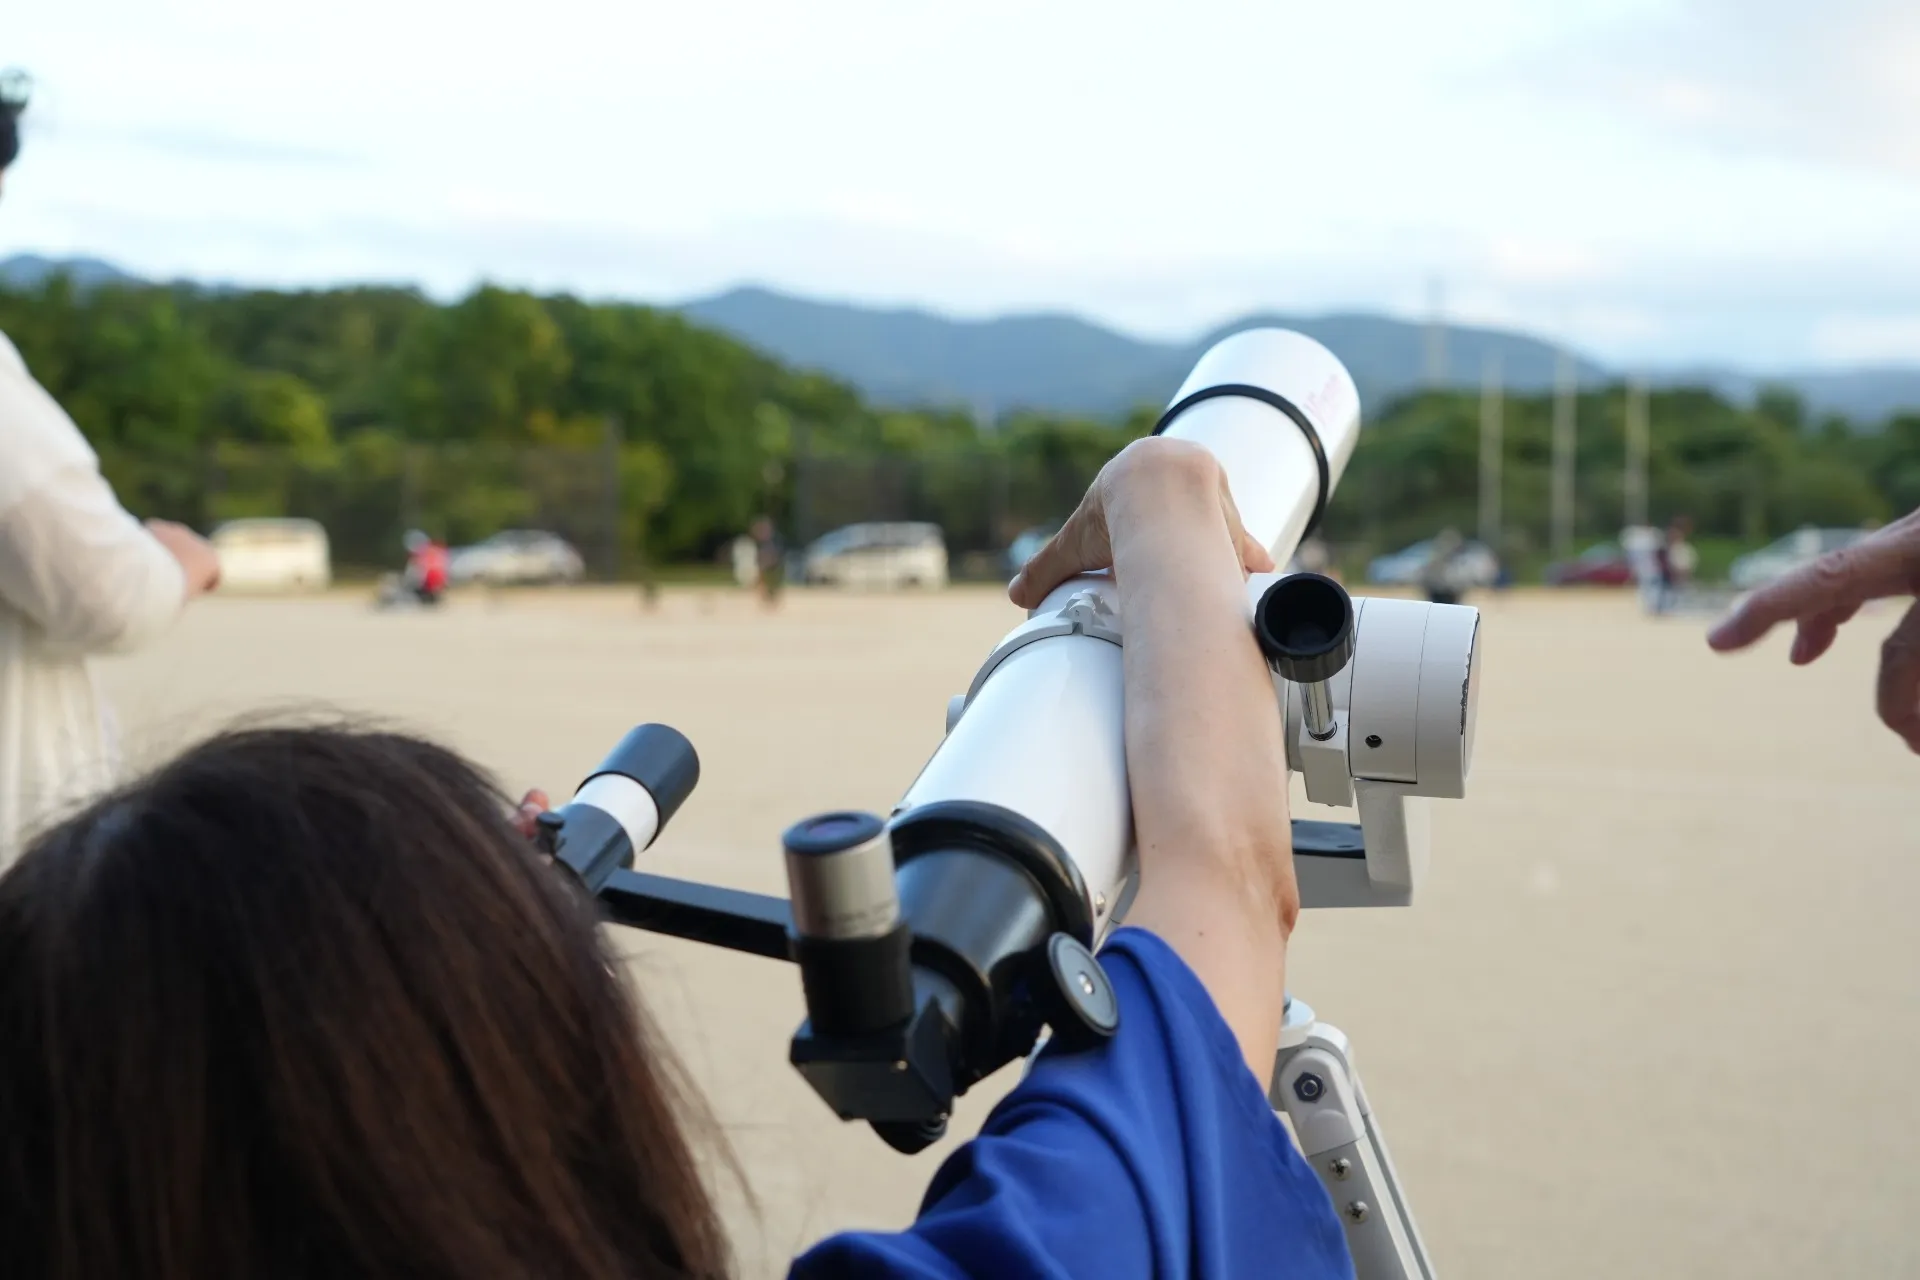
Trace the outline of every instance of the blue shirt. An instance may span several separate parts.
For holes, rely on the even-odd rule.
[[[920,1280],[991,1277],[995,1280],[1145,1280],[1236,1280],[1240,1277],[1347,1278],[1354,1274],[1341,1223],[1327,1193],[1289,1138],[1206,990],[1168,945],[1143,929],[1121,929],[1100,954],[1120,1001],[1121,1027],[1108,1046],[1079,1054],[1044,1051],[1024,1080],[990,1115],[979,1136],[954,1153],[934,1178],[914,1226],[901,1234],[843,1234],[818,1245],[794,1263],[789,1280],[829,1277]]]

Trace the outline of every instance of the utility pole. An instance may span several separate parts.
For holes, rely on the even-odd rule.
[[[623,432],[619,419],[608,414],[603,421],[603,509],[602,513],[603,571],[608,581],[617,581],[620,575],[624,529],[620,467],[623,439]]]
[[[1444,316],[1444,283],[1436,276],[1429,281],[1429,313],[1425,331],[1425,382],[1428,389],[1437,389],[1445,385],[1447,379],[1446,330]]]
[[[1562,346],[1557,353],[1555,398],[1552,417],[1550,510],[1551,514],[1551,546],[1554,556],[1564,559],[1571,554],[1574,532],[1576,409],[1576,373],[1570,354]]]
[[[1484,362],[1480,418],[1479,523],[1480,541],[1497,555],[1502,552],[1501,504],[1502,464],[1503,459],[1501,363],[1498,351],[1489,351]]]
[[[1625,420],[1625,470],[1624,481],[1625,523],[1628,528],[1644,527],[1648,521],[1648,477],[1649,427],[1647,387],[1640,378],[1629,379],[1626,391]]]

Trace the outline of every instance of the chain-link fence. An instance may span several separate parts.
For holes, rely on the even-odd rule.
[[[635,452],[610,436],[603,448],[404,444],[390,437],[354,438],[318,457],[291,450],[223,443],[184,457],[102,450],[102,466],[130,509],[210,528],[227,519],[256,516],[306,516],[326,527],[338,570],[390,569],[401,560],[404,531],[418,527],[459,545],[508,529],[541,529],[560,535],[578,549],[592,578],[632,579],[668,560],[723,569],[759,514],[769,517],[789,551],[798,553],[837,529],[876,522],[937,525],[944,543],[949,577],[962,580],[1005,580],[1011,548],[1029,531],[1049,528],[1071,512],[1098,470],[1097,460],[1030,455],[991,445],[915,456],[809,455],[720,486],[688,472],[647,484]],[[1383,466],[1358,455],[1328,512],[1324,533],[1339,564],[1357,574],[1372,555],[1392,552],[1447,527],[1476,531],[1477,478],[1439,465]],[[1819,498],[1827,472],[1801,468],[1763,492],[1745,469],[1726,466],[1670,468],[1653,476],[1653,511],[1694,515],[1705,570],[1718,573],[1735,553],[1799,523],[1855,524],[1815,502],[1786,503],[1804,490]],[[1500,551],[1522,580],[1537,577],[1549,557],[1548,474],[1543,462],[1517,454],[1506,466]],[[1575,484],[1577,548],[1618,535],[1622,474],[1617,466],[1582,469]],[[1750,511],[1758,493],[1782,508],[1782,519],[1761,522]]]
[[[623,485],[619,445],[583,449],[461,445],[410,445],[380,440],[347,444],[318,457],[292,450],[222,443],[186,456],[101,450],[102,468],[130,510],[189,522],[204,530],[236,518],[292,516],[317,520],[327,531],[336,568],[349,571],[390,568],[400,560],[404,532],[418,527],[456,544],[474,542],[504,529],[541,529],[560,535],[579,550],[592,576],[604,580],[633,577],[643,569],[649,521],[665,519],[676,500],[671,484],[654,512],[636,511],[631,488]],[[772,473],[759,507],[771,518],[788,547],[799,551],[835,529],[870,522],[928,523],[941,528],[953,578],[1005,578],[1006,551],[1022,532],[1065,517],[1084,492],[1094,470],[1068,461],[1013,458],[980,449],[915,458],[858,456],[803,457]],[[721,520],[682,559],[725,564],[732,539],[748,530],[751,517]]]
[[[476,541],[505,528],[538,528],[559,534],[578,548],[597,577],[619,577],[625,562],[618,460],[607,450],[534,449],[475,445],[344,447],[317,458],[297,451],[221,443],[190,457],[159,457],[102,449],[102,468],[127,506],[138,512],[184,520],[205,529],[236,518],[292,516],[315,519],[327,530],[335,564],[348,569],[390,567],[402,557],[405,531],[419,527],[455,543]]]
[[[793,546],[802,547],[839,528],[867,522],[921,522],[939,526],[947,549],[950,576],[961,579],[1006,578],[1008,549],[1026,531],[1058,522],[1074,509],[1096,471],[1069,461],[1011,457],[999,452],[975,451],[918,457],[821,457],[801,459],[794,468],[787,524]]]

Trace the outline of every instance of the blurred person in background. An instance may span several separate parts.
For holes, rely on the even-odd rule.
[[[1622,530],[1620,541],[1643,611],[1647,613],[1659,613],[1662,590],[1661,551],[1665,535],[1658,529],[1645,525],[1628,527]]]
[[[450,581],[450,555],[447,547],[437,539],[419,530],[412,530],[405,536],[404,543],[408,558],[405,581],[416,602],[427,605],[437,605],[445,595]]]
[[[88,664],[92,655],[136,647],[165,632],[187,601],[216,587],[219,561],[211,545],[184,526],[154,519],[143,523],[123,509],[100,471],[96,455],[73,421],[31,376],[18,350],[0,333],[0,867],[11,861],[25,832],[50,814],[110,784],[118,764],[112,719]],[[26,77],[11,71],[0,76],[0,192],[4,191],[20,149],[20,118],[28,102]]]
[[[1748,595],[1708,634],[1709,647],[1724,653],[1748,648],[1782,623],[1796,627],[1788,658],[1796,667],[1815,661],[1834,644],[1840,628],[1874,600],[1920,597],[1920,514],[1919,510],[1875,530],[1857,542],[1803,564]],[[1877,715],[1916,753],[1920,753],[1920,599],[1916,599],[1882,643],[1876,690]]]
[[[759,585],[759,546],[752,533],[742,533],[733,540],[730,549],[733,576],[736,583],[742,590],[751,590]]]
[[[1691,586],[1697,566],[1697,552],[1688,539],[1691,529],[1690,519],[1682,514],[1671,521],[1657,552],[1658,604],[1656,612],[1667,613],[1678,607],[1687,589]]]
[[[770,609],[776,607],[784,579],[785,548],[770,517],[762,515],[753,521],[751,532],[757,552],[758,585],[764,605]]]
[[[8,1276],[176,1280],[404,1276],[422,1280],[630,1280],[728,1275],[728,1250],[697,1157],[715,1129],[626,986],[590,901],[530,843],[542,797],[513,806],[473,767],[443,748],[394,734],[313,726],[243,731],[214,739],[45,834],[0,881],[0,1248]],[[1076,574],[1112,570],[1126,630],[1124,729],[1140,877],[1132,908],[1099,953],[1124,1015],[1112,1040],[1077,1053],[1050,1041],[981,1128],[940,1167],[911,1229],[835,1235],[793,1263],[791,1277],[1224,1280],[1274,1274],[1317,1280],[1353,1275],[1340,1216],[1266,1098],[1284,1015],[1288,942],[1301,907],[1291,854],[1283,725],[1272,712],[1271,675],[1246,622],[1246,575],[1274,565],[1242,527],[1218,463],[1200,446],[1162,437],[1136,441],[1105,467],[1077,511],[1008,588],[1012,603],[1028,610]]]

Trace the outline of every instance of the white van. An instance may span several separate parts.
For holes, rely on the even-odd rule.
[[[331,583],[330,544],[324,528],[312,519],[254,518],[229,521],[215,528],[210,539],[220,558],[222,591],[310,591],[326,589]]]
[[[808,546],[802,558],[804,581],[811,585],[828,585],[859,589],[944,588],[948,583],[948,555],[940,527],[929,522],[860,523],[834,530]]]

